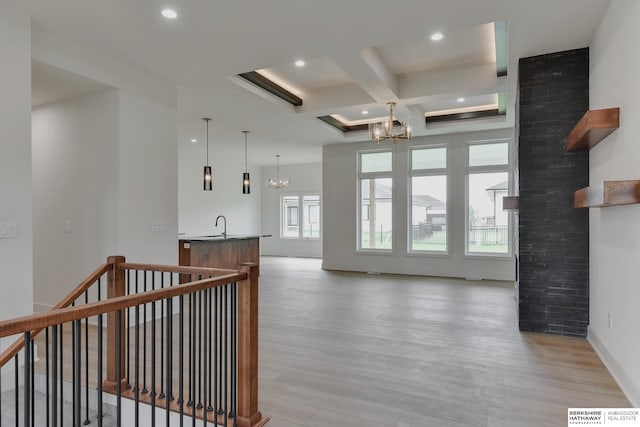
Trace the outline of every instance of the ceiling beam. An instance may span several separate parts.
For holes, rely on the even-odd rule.
[[[395,75],[391,69],[385,64],[377,53],[374,48],[366,48],[356,52],[352,51],[330,56],[331,58],[345,73],[378,103],[386,103],[390,101],[398,101],[398,83]]]

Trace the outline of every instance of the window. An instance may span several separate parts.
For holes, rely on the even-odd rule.
[[[392,172],[392,151],[381,151],[377,152],[359,152],[359,203],[358,250],[369,250],[390,252],[392,248],[392,207],[393,181],[391,176]]]
[[[289,239],[298,239],[302,238],[309,239],[319,239],[320,235],[320,195],[286,195],[282,197],[282,214],[281,237]]]
[[[447,147],[438,146],[436,147],[423,147],[410,149],[410,191],[409,204],[410,226],[408,242],[409,241],[409,252],[432,252],[447,253],[448,245],[447,183],[448,179],[447,156]]]
[[[509,195],[509,142],[492,142],[490,143],[469,143],[468,148],[467,189],[467,253],[472,255],[476,254],[489,255],[507,255],[509,251],[509,245],[511,232],[510,219],[507,211],[502,209],[502,197]]]

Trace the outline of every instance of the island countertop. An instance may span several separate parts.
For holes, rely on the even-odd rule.
[[[218,241],[241,240],[252,239],[264,237],[271,237],[271,234],[253,235],[230,235],[224,236],[221,234],[215,234],[217,235],[199,236],[179,236],[179,241]]]

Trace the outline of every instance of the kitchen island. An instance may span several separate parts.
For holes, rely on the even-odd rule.
[[[260,255],[260,247],[259,245],[261,237],[269,237],[272,235],[215,235],[211,236],[179,237],[179,265],[184,266],[190,266],[216,268],[238,269],[241,263],[249,262],[259,265]]]

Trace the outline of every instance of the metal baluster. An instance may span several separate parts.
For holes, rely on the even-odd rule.
[[[0,366],[0,427],[2,426],[2,386],[2,366]]]
[[[122,409],[121,405],[122,395],[122,380],[121,382],[122,374],[122,357],[121,353],[122,349],[122,328],[123,324],[122,317],[122,311],[117,311],[117,324],[116,339],[117,343],[116,345],[117,383],[117,412],[116,423],[117,427],[120,427],[122,424]]]
[[[233,419],[233,426],[237,427],[237,283],[235,282],[231,286],[232,297],[231,310],[232,332],[231,338],[232,342],[231,346],[232,350],[232,371],[231,375],[232,381],[232,396],[231,411],[230,415]]]
[[[98,427],[102,427],[103,423],[103,376],[102,372],[103,368],[103,314],[98,314],[98,345],[97,380],[98,384],[97,389],[98,396],[97,397],[97,413]],[[98,280],[98,301],[100,301],[100,280]]]
[[[192,379],[193,381],[192,372],[192,352],[193,336],[192,331],[193,317],[192,313],[193,307],[193,293],[189,293],[189,310],[188,314],[189,318],[189,335],[188,366],[189,377],[188,380],[188,397],[187,406],[190,407],[193,405],[192,394]],[[193,281],[192,280],[192,275],[189,275],[189,282]]]
[[[180,427],[183,427],[184,417],[184,302],[184,296],[180,294],[179,299],[179,356],[178,354],[179,359],[178,363],[179,367],[179,376],[178,380],[179,384],[178,399],[178,403],[180,407]]]
[[[139,381],[140,380],[139,375],[139,340],[140,336],[139,325],[139,320],[140,306],[136,304],[135,309],[135,347],[134,354],[135,352],[134,363],[134,372],[135,378],[134,389],[135,399],[134,397],[135,405],[135,427],[139,426],[139,396],[140,392]]]
[[[72,332],[71,337],[72,341],[71,345],[72,355],[72,390],[72,414],[75,418],[76,408],[77,402],[75,398],[76,394],[76,378],[75,376],[76,372],[75,368],[76,358],[77,357],[76,352],[75,341],[74,343],[76,332],[75,334],[75,329],[76,325],[75,321],[71,321]],[[74,417],[73,421],[75,426],[79,426],[81,424],[75,424],[76,421]],[[75,301],[71,305],[73,308],[75,305]]]
[[[30,344],[31,346],[31,354],[30,360],[31,368],[30,366],[31,372],[30,380],[31,382],[31,427],[35,427],[35,359],[34,344],[33,339]]]
[[[18,427],[19,419],[19,366],[18,353],[14,357],[14,370],[15,374],[14,379],[15,391],[15,395],[14,399],[15,403],[15,426]]]
[[[73,377],[74,391],[73,395],[74,407],[73,414],[74,426],[80,426],[81,422],[81,355],[80,357],[81,349],[81,320],[79,319],[73,321],[73,351],[74,355],[73,364]]]
[[[192,368],[190,376],[191,376],[190,382],[191,386],[190,394],[193,396],[194,400],[192,403],[192,427],[196,427],[196,405],[195,401],[196,397],[196,383],[195,379],[196,363],[196,344],[195,340],[197,324],[196,318],[197,312],[197,295],[192,293],[193,297],[194,307],[191,313],[192,317],[192,326],[194,330],[192,332],[192,336],[194,340],[192,344],[192,349],[191,356],[192,354],[191,368]]]
[[[31,335],[28,330],[24,335],[25,350],[24,355],[24,425],[27,426],[31,425],[31,420],[30,418],[32,414],[31,410],[32,400],[31,388],[32,362],[32,349]],[[18,406],[18,402],[16,399],[16,407]]]
[[[223,387],[222,383],[223,379],[223,353],[222,355],[223,349],[223,336],[224,314],[222,310],[223,306],[223,290],[224,289],[220,288],[220,294],[218,299],[219,304],[218,311],[218,324],[219,330],[218,341],[219,339],[218,347],[219,345],[218,362],[219,366],[218,367],[218,407],[217,414],[221,415],[226,411],[223,408]]]
[[[170,336],[171,336],[170,344],[171,342],[171,348],[168,348],[167,354],[171,354],[171,361],[173,364],[173,317],[172,319],[173,314],[172,310],[173,304],[173,297],[171,300],[171,311],[167,307],[168,318],[170,318],[172,323],[172,327]],[[167,396],[170,401],[175,400],[173,389],[173,369],[166,371],[171,372],[171,376],[167,377],[168,387]],[[173,273],[169,273],[169,286],[172,287],[173,285]]]
[[[160,306],[161,310],[160,334],[161,338],[160,343],[160,357],[161,361],[160,368],[160,390],[159,399],[165,399],[164,384],[164,337],[164,304],[161,302]],[[160,286],[162,290],[164,287],[164,272],[160,272],[160,276],[161,282]]]
[[[60,370],[59,368],[60,376],[59,374],[60,382],[60,405],[59,409],[60,413],[60,426],[64,426],[64,386],[63,388],[64,382],[64,373],[63,369],[64,363],[63,365],[64,355],[64,343],[63,336],[64,338],[63,329],[64,325],[61,323],[59,330],[60,340],[59,338],[60,354]]]
[[[224,327],[224,353],[223,351],[224,359],[224,408],[223,406],[224,414],[224,426],[226,427],[228,424],[228,356],[228,329],[229,327],[227,307],[228,309],[228,296],[227,291],[228,285],[223,285],[224,299],[224,309],[223,313]]]
[[[48,424],[50,417],[50,363],[49,340],[49,332],[50,328],[48,326],[45,330],[45,366],[46,388],[46,398],[45,396],[46,404],[46,419]],[[0,393],[2,389],[0,384]],[[0,410],[0,418],[1,416],[1,408]],[[0,375],[1,378],[1,372]]]
[[[167,343],[166,347],[167,351],[166,359],[167,359],[166,367],[167,387],[167,397],[165,401],[166,415],[166,419],[165,426],[170,427],[170,405],[172,398],[172,389],[173,373],[172,369],[173,355],[172,353],[173,349],[173,344],[172,335],[173,331],[172,306],[172,298],[168,298],[166,301],[168,317],[167,318],[167,338],[166,336]]]
[[[127,337],[126,341],[128,350],[130,347],[130,340],[131,318],[131,307],[127,307]],[[127,381],[126,389],[131,389],[130,372],[130,362],[131,358],[130,351],[127,351],[127,365],[126,369]],[[131,281],[130,276],[131,270],[127,268],[126,272],[127,292],[126,290],[127,295],[131,295]],[[100,284],[97,291],[100,292]],[[97,299],[100,300],[100,295]]]
[[[219,287],[215,287],[214,290],[214,306],[215,310],[214,323],[214,364],[213,362],[214,369],[213,382],[214,380],[213,393],[214,415],[214,425],[217,426],[218,410],[220,406],[218,401],[219,397],[218,388],[219,381],[218,360],[218,347],[219,333],[218,335],[219,323],[219,311],[218,307]]]
[[[51,404],[52,410],[51,417],[52,423],[52,427],[57,427],[57,407],[58,391],[57,387],[58,373],[57,357],[58,351],[58,325],[54,325],[52,328],[52,358],[51,362],[52,368],[52,398]]]
[[[156,394],[155,381],[156,371],[155,367],[156,363],[156,301],[151,302],[151,389],[150,393],[151,401],[151,425],[155,427],[155,411],[156,403],[155,398]],[[153,271],[151,273],[152,290],[156,289],[155,288],[155,275]]]
[[[207,378],[208,378],[208,403],[207,412],[213,412],[212,399],[212,386],[213,380],[212,376],[213,372],[212,361],[212,351],[213,333],[213,329],[212,320],[214,316],[214,308],[212,305],[212,295],[215,289],[210,288],[208,291],[209,319],[208,318],[209,329],[209,345],[208,370],[209,374]]]
[[[143,304],[143,309],[143,367],[142,371],[143,375],[143,385],[142,394],[148,393],[148,390],[146,386],[146,361],[147,325],[147,304]],[[146,292],[147,290],[147,272],[143,270],[143,291]]]
[[[85,402],[86,408],[84,425],[87,425],[91,423],[89,419],[89,357],[88,342],[89,344],[88,333],[89,327],[88,316],[85,320]],[[85,304],[88,304],[88,289],[85,293]]]
[[[201,297],[204,301],[203,326],[203,332],[204,340],[203,347],[204,351],[203,358],[203,369],[202,374],[204,378],[203,385],[203,412],[202,410],[203,418],[203,426],[207,426],[208,417],[207,406],[206,408],[207,398],[206,394],[207,390],[207,367],[208,331],[207,324],[208,316],[207,295],[208,289],[204,289],[206,290],[201,291]]]
[[[203,344],[202,339],[203,339],[202,334],[203,325],[202,318],[203,309],[202,298],[202,291],[197,293],[199,311],[198,309],[198,376],[198,402],[197,409],[203,409],[202,396],[202,355]],[[202,280],[202,276],[200,276],[198,280]]]

